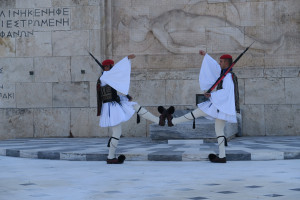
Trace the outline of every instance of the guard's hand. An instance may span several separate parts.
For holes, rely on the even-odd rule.
[[[128,55],[128,59],[132,59],[136,57],[134,54],[130,54],[132,55]]]
[[[211,96],[211,94],[209,93],[204,93],[204,95],[206,98],[210,98]]]
[[[129,95],[126,95],[126,96],[128,99],[128,101],[132,101],[133,98]]]
[[[199,53],[200,55],[205,56],[206,52],[202,50],[200,50]]]

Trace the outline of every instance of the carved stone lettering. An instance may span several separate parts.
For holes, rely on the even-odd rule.
[[[5,37],[10,38],[25,37],[29,37],[34,35],[34,31],[42,29],[50,30],[66,30],[70,29],[70,8],[35,8],[33,9],[8,9],[0,10],[0,26],[1,30],[0,33],[0,37],[4,38]]]

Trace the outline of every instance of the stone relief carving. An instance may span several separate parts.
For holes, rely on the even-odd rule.
[[[244,27],[234,24],[223,18],[216,16],[193,14],[177,9],[166,12],[152,20],[145,16],[141,16],[138,18],[134,18],[130,21],[129,28],[131,31],[130,36],[130,40],[134,42],[139,43],[149,39],[149,33],[152,33],[155,38],[169,51],[173,53],[197,53],[201,49],[207,47],[207,38],[213,34],[216,35],[227,36],[231,42],[237,43],[242,48],[247,47],[252,41],[256,41],[252,47],[254,49],[265,52],[268,54],[272,54],[284,44],[285,36],[283,33],[281,36],[270,41],[266,41],[260,38],[247,35],[244,31]],[[223,41],[217,41],[220,43]]]

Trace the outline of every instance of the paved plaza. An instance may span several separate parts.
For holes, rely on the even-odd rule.
[[[258,199],[269,200],[298,200],[300,196],[300,160],[244,161],[229,162],[225,164],[219,164],[207,162],[195,161],[178,162],[174,161],[134,161],[126,162],[122,165],[108,165],[100,161],[74,161],[20,158],[0,156],[0,200],[107,200],[111,199],[118,200],[130,200],[134,199],[141,200],[203,200],[201,199],[222,200],[226,199],[235,200],[254,200]]]
[[[105,161],[107,154],[107,138],[64,138],[16,139],[0,141],[0,200],[104,200],[108,199],[125,200],[129,199],[146,200],[177,200],[189,199],[196,200],[209,199],[252,200],[256,199],[273,200],[298,200],[300,196],[300,136],[282,136],[278,137],[239,137],[231,140],[227,149],[227,164],[211,163],[207,160],[208,153],[217,152],[217,143],[204,143],[200,140],[172,141],[166,141],[154,142],[146,138],[121,138],[118,153],[123,153],[128,157],[123,165],[107,165]]]

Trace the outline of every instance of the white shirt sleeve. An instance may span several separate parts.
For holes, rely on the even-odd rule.
[[[219,77],[221,72],[221,68],[217,61],[207,54],[206,54],[203,59],[200,71],[199,78],[200,89],[203,90],[208,90],[216,81]]]
[[[100,78],[101,82],[102,82],[109,85],[113,88],[119,92],[124,94],[127,95],[129,91],[130,83],[131,65],[131,61],[127,58],[129,57],[125,57],[116,64],[113,67],[110,71],[105,71],[101,77]]]

